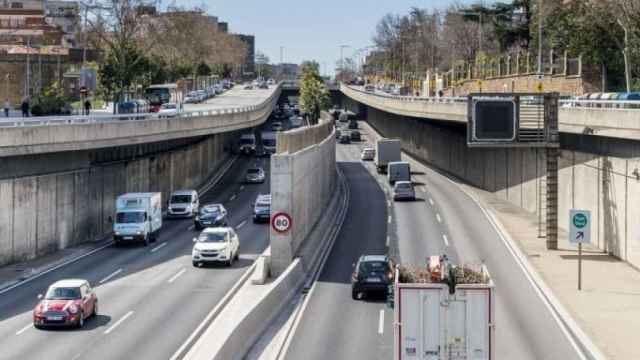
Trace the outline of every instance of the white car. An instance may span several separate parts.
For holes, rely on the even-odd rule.
[[[368,148],[364,148],[361,152],[361,160],[364,161],[373,161],[375,157],[375,149],[370,147],[366,147]]]
[[[192,251],[192,264],[197,267],[205,263],[217,263],[221,262],[230,267],[233,263],[233,261],[239,259],[239,245],[240,247],[239,237],[235,231],[229,227],[218,227],[214,228],[205,228],[198,237],[193,239],[194,243]]]
[[[197,192],[194,190],[179,190],[172,193],[170,197],[167,212],[167,217],[184,217],[191,218],[198,214],[199,210],[199,198]]]
[[[166,103],[161,105],[160,109],[158,112],[158,116],[161,118],[169,118],[176,117],[178,114],[178,105],[174,103]]]

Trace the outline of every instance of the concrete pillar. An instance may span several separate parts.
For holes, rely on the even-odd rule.
[[[5,210],[0,211],[0,265],[8,263],[13,260],[13,249],[14,205],[14,184],[13,180],[0,181],[0,208]]]
[[[284,212],[290,214],[293,212],[293,195],[291,191],[293,187],[293,158],[289,155],[273,155],[271,158],[271,189],[272,201],[271,208],[272,215],[278,212]],[[271,234],[271,252],[272,256],[271,261],[273,276],[277,276],[283,272],[293,259],[294,253],[292,245],[292,230],[285,234],[281,234],[276,232],[270,228]],[[297,219],[293,219],[293,227],[297,226]]]
[[[89,187],[90,179],[88,170],[85,170],[75,173],[75,183],[74,194],[75,198],[74,205],[74,214],[73,221],[74,219],[73,238],[73,244],[78,244],[89,240],[89,219],[90,214]]]
[[[58,245],[56,229],[57,225],[56,210],[57,203],[56,198],[57,193],[56,189],[57,187],[56,174],[37,177],[37,218],[37,240],[36,251],[37,255],[41,255],[47,253],[57,250]]]
[[[36,249],[37,227],[33,225],[35,218],[37,224],[37,180],[33,177],[14,179],[14,220],[13,235],[14,243],[13,247],[14,253],[13,260],[25,260],[34,258],[36,255]]]
[[[57,175],[56,185],[57,189],[56,202],[56,216],[58,224],[57,225],[58,249],[62,249],[65,248],[72,243],[74,228],[74,206],[75,198],[74,194],[75,184],[75,174],[69,174]]]

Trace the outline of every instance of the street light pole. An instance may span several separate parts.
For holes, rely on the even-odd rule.
[[[348,45],[340,45],[340,55],[341,59],[340,66],[340,74],[343,79],[344,77],[344,58],[343,49],[351,47]]]
[[[543,73],[542,46],[543,27],[542,25],[543,17],[543,13],[542,8],[543,0],[538,0],[538,47],[537,72],[540,77]]]
[[[25,98],[30,96],[30,92],[29,94],[30,86],[30,58],[31,38],[27,36],[27,49],[26,66],[26,70],[25,77],[26,75],[25,88]]]

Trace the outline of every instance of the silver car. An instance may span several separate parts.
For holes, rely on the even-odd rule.
[[[265,172],[262,168],[258,167],[254,168],[249,168],[246,173],[245,178],[245,183],[263,183],[265,180]]]
[[[393,193],[393,197],[394,201],[403,200],[415,200],[415,191],[413,186],[410,181],[398,181],[394,183]]]
[[[361,153],[361,160],[364,161],[373,161],[375,157],[375,149],[370,147],[366,147],[368,148],[364,148]]]

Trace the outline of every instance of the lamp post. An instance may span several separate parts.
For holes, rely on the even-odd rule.
[[[542,48],[543,24],[542,26],[543,18],[543,13],[542,8],[543,4],[543,0],[538,0],[538,48],[537,69],[537,73],[540,78],[543,74],[543,69]]]
[[[341,57],[340,66],[340,74],[343,79],[344,77],[344,56],[343,52],[345,48],[349,48],[352,46],[348,45],[340,45],[340,59]]]

